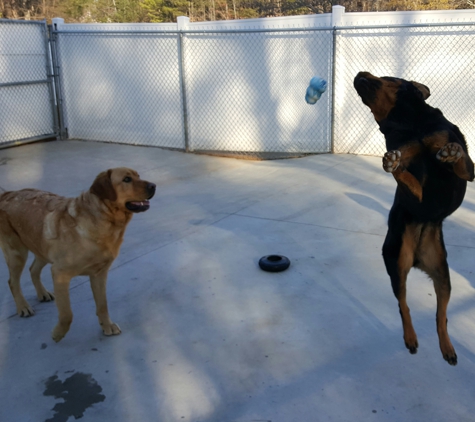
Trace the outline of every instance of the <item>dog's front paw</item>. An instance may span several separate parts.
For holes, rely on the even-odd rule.
[[[23,300],[21,303],[17,304],[17,314],[21,317],[29,317],[34,315],[35,313],[33,309],[26,300]]]
[[[385,153],[383,157],[383,169],[387,172],[391,173],[395,171],[399,166],[400,163],[401,153],[399,150],[393,150]]]
[[[457,162],[461,157],[463,153],[463,150],[461,145],[457,143],[448,143],[437,152],[436,158],[442,162],[446,162],[453,163]]]
[[[63,339],[69,330],[70,329],[65,329],[65,328],[58,324],[54,329],[52,333],[52,339],[56,342],[58,342]]]
[[[118,325],[114,323],[109,323],[111,324],[102,324],[102,327],[104,335],[109,336],[113,335],[117,335],[121,334],[121,330],[119,326]]]

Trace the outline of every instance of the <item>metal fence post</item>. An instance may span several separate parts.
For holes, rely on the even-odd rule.
[[[49,32],[46,20],[45,19],[43,30],[45,49],[45,59],[46,73],[48,81],[48,89],[50,96],[50,101],[52,113],[54,131],[56,136],[60,136],[60,129],[59,127],[57,110],[55,98],[54,81],[54,72],[52,68],[52,57],[50,47],[49,36]]]
[[[59,136],[62,141],[68,138],[68,134],[67,129],[65,126],[63,104],[63,99],[61,87],[60,72],[59,60],[57,46],[57,35],[56,31],[59,30],[57,26],[64,22],[64,20],[60,18],[55,18],[52,20],[52,24],[50,28],[50,34],[51,52],[53,67],[53,77],[55,90],[57,111],[58,120],[59,128]]]
[[[331,99],[332,103],[331,110],[331,146],[330,150],[332,154],[335,152],[335,123],[336,103],[335,99],[336,87],[335,89],[336,81],[336,71],[337,49],[337,27],[341,26],[342,18],[345,11],[345,7],[336,5],[332,7],[332,29],[333,27],[332,36],[332,64],[331,75],[332,90]]]
[[[190,152],[189,143],[189,136],[188,117],[187,102],[186,89],[185,72],[184,45],[184,40],[183,42],[184,34],[184,30],[189,22],[189,17],[179,16],[177,19],[177,25],[179,33],[179,44],[178,48],[179,62],[179,75],[182,95],[183,111],[184,139],[185,148],[185,152]]]

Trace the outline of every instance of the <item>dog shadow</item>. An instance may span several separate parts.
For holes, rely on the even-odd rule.
[[[365,195],[354,193],[348,193],[348,192],[344,194],[352,200],[358,204],[364,207],[377,212],[381,214],[387,218],[389,211],[386,207],[384,207],[381,203],[370,197]]]

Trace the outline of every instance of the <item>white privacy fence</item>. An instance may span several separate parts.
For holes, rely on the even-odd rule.
[[[330,150],[330,96],[326,95],[316,107],[311,107],[304,101],[305,91],[311,76],[318,74],[329,80],[331,76],[331,56],[332,36],[329,30],[306,30],[286,32],[252,32],[201,34],[187,34],[184,41],[185,75],[190,150],[203,151],[223,151],[239,153],[307,153]]]
[[[133,33],[84,32],[60,33],[57,38],[56,45],[63,108],[64,128],[69,138],[127,143],[184,149],[184,126],[178,50],[177,34]]]
[[[362,69],[380,76],[395,76],[420,82],[430,87],[432,94],[428,102],[439,109],[463,131],[471,147],[475,142],[474,114],[471,103],[475,93],[475,80],[472,76],[475,48],[475,11],[345,13],[343,7],[335,6],[332,14],[245,20],[190,23],[187,18],[179,18],[177,24],[66,24],[60,19],[54,19],[51,38],[61,137],[162,147],[191,151],[271,158],[323,152],[352,153],[379,155],[384,152],[384,140],[367,107],[362,104],[353,87],[353,78]],[[328,80],[328,90],[315,105],[308,105],[304,98],[308,83],[314,75]],[[40,113],[36,113],[20,94],[10,102],[34,120],[47,121]],[[0,110],[0,142],[5,131]],[[11,56],[2,56],[0,47],[0,60],[7,63]],[[7,27],[0,24],[0,33]],[[0,82],[0,96],[4,88]]]
[[[282,28],[290,22],[286,19],[269,19],[191,24],[180,19],[180,26],[140,24],[122,25],[67,25],[55,21],[55,43],[59,66],[64,108],[64,125],[70,138],[130,143],[198,151],[261,155],[267,157],[329,151],[331,147],[330,95],[326,95],[315,108],[304,103],[305,91],[310,78],[317,74],[331,81],[332,36],[330,15],[293,18],[290,28]]]

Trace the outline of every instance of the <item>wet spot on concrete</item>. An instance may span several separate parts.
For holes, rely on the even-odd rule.
[[[55,415],[44,422],[67,422],[71,416],[77,419],[82,418],[86,410],[94,404],[104,401],[106,397],[102,393],[102,388],[91,375],[78,372],[63,381],[59,380],[56,375],[49,378],[45,383],[46,388],[43,394],[46,396],[53,396],[58,399],[63,399],[64,401],[55,405],[52,410],[55,411]]]
[[[47,344],[46,343],[42,343],[41,346],[41,350],[43,350],[47,348]]]

